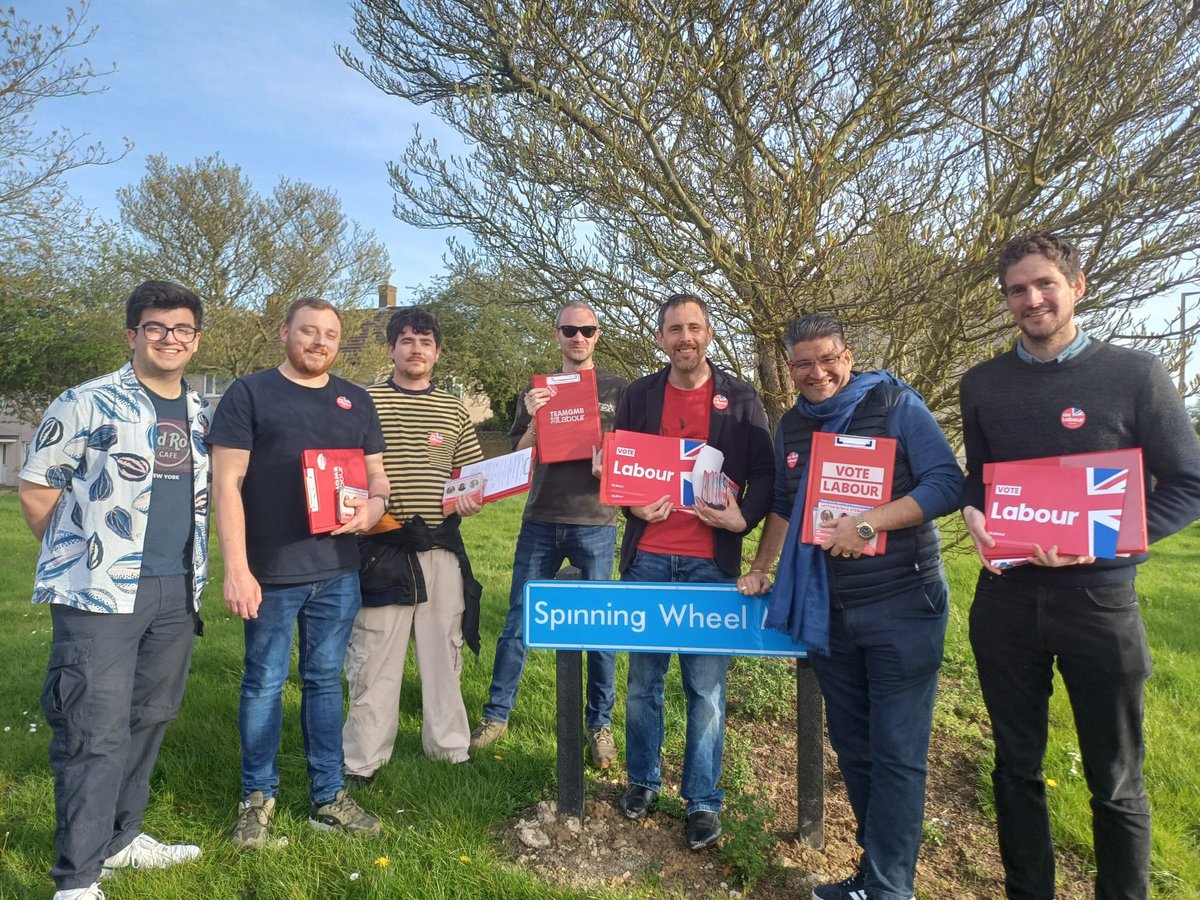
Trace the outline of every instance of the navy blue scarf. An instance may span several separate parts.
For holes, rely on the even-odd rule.
[[[824,551],[819,545],[801,543],[800,536],[805,516],[812,513],[804,507],[811,464],[811,455],[799,483],[771,594],[765,623],[768,628],[788,634],[793,642],[803,644],[808,652],[829,655],[829,584]],[[837,394],[815,405],[800,397],[796,405],[801,415],[808,419],[818,421],[822,432],[844,433],[851,421],[855,409],[870,391],[881,384],[910,387],[885,370],[858,374]]]

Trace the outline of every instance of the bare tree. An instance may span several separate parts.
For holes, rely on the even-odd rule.
[[[475,246],[451,246],[458,265],[492,265],[527,272],[523,293],[531,302],[572,294],[583,296],[631,334],[647,332],[652,306],[671,288],[697,288],[714,298],[720,320],[717,353],[736,369],[755,371],[776,416],[790,400],[779,336],[787,320],[802,312],[828,308],[847,318],[861,355],[916,383],[944,419],[951,416],[956,375],[1011,336],[995,285],[994,260],[997,245],[1025,226],[1050,227],[1080,240],[1094,289],[1080,309],[1097,336],[1135,331],[1143,304],[1194,277],[1200,234],[1200,116],[1197,0],[790,0],[711,0],[526,2],[522,0],[355,0],[355,34],[361,49],[338,48],[341,57],[384,91],[429,107],[466,139],[467,153],[448,157],[418,133],[390,171],[400,219],[422,227],[464,229]]]
[[[270,195],[260,196],[239,169],[215,155],[174,167],[162,156],[150,156],[143,180],[118,192],[122,223],[131,241],[126,266],[137,276],[173,280],[191,287],[205,300],[205,335],[198,358],[200,367],[237,377],[275,363],[278,355],[277,331],[287,305],[302,296],[320,296],[347,310],[361,305],[389,275],[388,253],[371,232],[346,219],[334,192],[282,178]],[[357,319],[346,328],[357,328]]]
[[[100,91],[95,81],[113,70],[97,71],[88,59],[75,59],[96,32],[85,25],[89,3],[85,0],[76,7],[66,7],[64,25],[41,25],[18,17],[15,9],[0,9],[0,226],[7,240],[27,238],[30,232],[81,224],[76,203],[69,197],[63,176],[81,166],[112,163],[125,155],[110,156],[100,143],[89,143],[87,134],[74,134],[65,128],[41,129],[36,117],[45,101]]]

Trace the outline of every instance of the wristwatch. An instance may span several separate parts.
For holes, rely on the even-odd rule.
[[[865,541],[869,541],[875,538],[877,533],[875,528],[863,518],[861,514],[855,516],[855,528],[859,536]]]

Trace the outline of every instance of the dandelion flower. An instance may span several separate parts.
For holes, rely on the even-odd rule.
[[[390,865],[390,861],[388,857],[382,856],[375,860],[375,865],[382,868],[385,868]]]
[[[458,860],[463,863],[471,863],[471,858],[467,855],[461,855]]]
[[[1056,780],[1048,778],[1045,781],[1047,787],[1052,788],[1057,788],[1058,784]]]

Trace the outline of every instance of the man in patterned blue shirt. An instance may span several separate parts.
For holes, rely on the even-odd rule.
[[[140,831],[149,792],[149,780],[166,728],[179,710],[195,637],[201,631],[198,610],[207,564],[208,460],[206,441],[209,422],[205,401],[182,378],[199,344],[202,306],[195,293],[171,282],[149,281],[136,288],[126,303],[126,334],[133,358],[124,368],[66,391],[48,408],[20,477],[20,501],[26,522],[42,543],[34,584],[34,603],[49,603],[54,635],[41,705],[52,730],[50,760],[55,776],[56,833],[55,900],[103,900],[99,878],[117,868],[161,868],[201,856],[199,846],[163,844]]]

